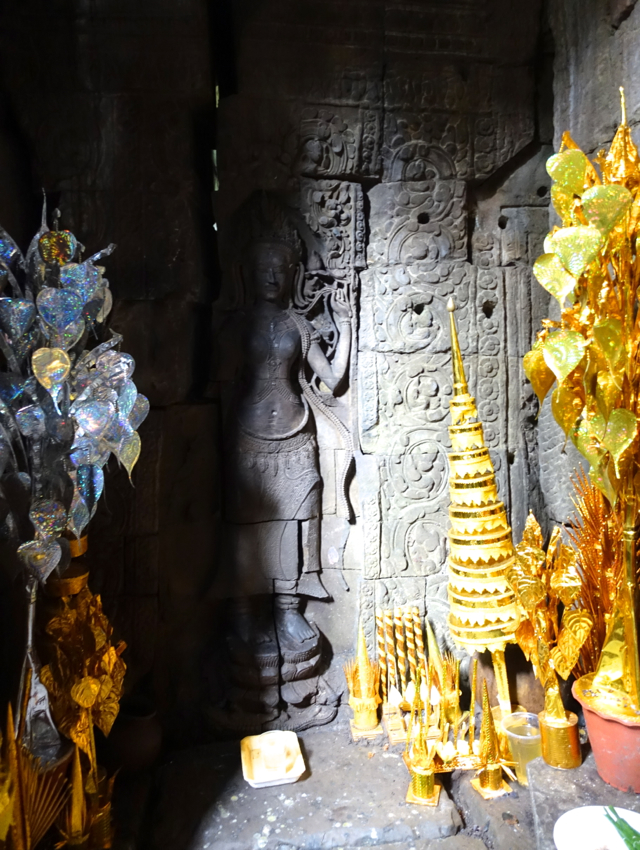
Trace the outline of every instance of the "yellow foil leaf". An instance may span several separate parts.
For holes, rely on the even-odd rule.
[[[546,594],[544,586],[540,579],[529,576],[521,576],[518,581],[517,586],[516,593],[523,608],[528,612],[532,611],[537,605],[545,599]]]
[[[559,383],[563,382],[567,377],[579,364],[583,357],[585,348],[587,344],[582,334],[575,331],[561,329],[549,335],[542,347],[543,356],[546,364],[556,377]]]
[[[637,420],[634,414],[623,408],[613,410],[607,423],[602,443],[605,449],[609,451],[614,461],[617,476],[620,477],[618,465],[621,456],[632,443],[636,435],[637,429]]]
[[[32,367],[34,375],[40,384],[48,391],[60,384],[65,380],[68,375],[71,368],[71,362],[66,352],[61,349],[55,348],[40,348],[33,353],[32,358]]]
[[[584,187],[588,162],[587,158],[582,151],[574,149],[561,152],[551,156],[547,161],[546,168],[549,175],[570,194],[582,194]]]
[[[579,596],[582,586],[581,578],[577,568],[577,560],[576,553],[570,545],[562,544],[559,553],[554,562],[554,568],[550,582],[551,589],[564,605],[568,606]]]
[[[533,389],[541,404],[542,404],[549,390],[553,385],[556,379],[554,374],[548,366],[545,361],[541,347],[535,347],[525,355],[523,359],[523,365],[525,373]]]
[[[138,433],[134,431],[129,437],[123,440],[118,449],[117,456],[120,461],[127,471],[130,477],[136,463],[139,458],[141,450],[141,441]]]
[[[552,203],[558,215],[562,220],[563,224],[567,226],[571,224],[573,210],[574,208],[574,195],[566,191],[562,185],[558,184],[553,184],[550,191]]]
[[[601,412],[606,421],[608,418],[618,402],[621,392],[613,377],[609,372],[602,371],[597,373],[596,397],[596,401]]]
[[[625,350],[623,341],[622,324],[619,319],[611,317],[597,322],[593,327],[593,335],[596,341],[612,371],[615,371],[625,354]]]
[[[580,650],[587,638],[593,625],[593,620],[590,614],[583,610],[571,610],[564,613],[561,629],[556,646],[550,651],[554,667],[560,676],[566,680],[578,660]]]
[[[536,640],[534,628],[529,619],[523,619],[516,630],[515,635],[516,640],[523,652],[528,661],[534,653],[536,648]]]
[[[71,698],[80,706],[86,709],[91,708],[99,695],[101,686],[99,680],[89,676],[85,676],[71,687]]]
[[[609,233],[618,221],[622,218],[632,205],[633,201],[632,195],[625,187],[620,185],[611,184],[604,186],[596,186],[585,192],[582,198],[582,206],[585,216],[589,222],[605,235]]]
[[[557,231],[550,240],[554,251],[560,259],[564,267],[577,278],[582,274],[587,267],[597,256],[604,242],[601,232],[593,226],[575,226],[563,228]]]
[[[536,261],[533,267],[533,274],[541,285],[558,300],[561,306],[568,294],[572,292],[577,282],[575,278],[566,270],[557,255],[553,253],[548,253],[540,256]]]
[[[583,399],[577,394],[574,387],[568,384],[564,384],[559,386],[553,391],[551,404],[553,416],[564,432],[567,436],[581,414],[584,407]]]
[[[522,535],[522,543],[529,547],[533,547],[538,549],[542,549],[543,543],[543,535],[539,524],[535,516],[532,512],[529,512]]]

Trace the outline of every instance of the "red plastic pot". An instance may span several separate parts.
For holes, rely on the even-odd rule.
[[[583,707],[589,740],[592,748],[598,773],[605,782],[622,791],[632,791],[640,794],[640,723],[615,717],[594,709],[587,705],[576,686],[579,682],[574,682],[572,689],[573,694]]]

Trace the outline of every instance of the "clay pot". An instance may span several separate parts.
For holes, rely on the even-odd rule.
[[[120,768],[126,772],[138,772],[151,768],[157,760],[161,752],[163,734],[161,725],[155,710],[151,704],[144,700],[128,701],[122,706],[105,744],[104,761],[111,770]]]
[[[609,715],[590,707],[585,703],[575,681],[572,689],[573,695],[582,704],[588,734],[598,773],[605,782],[622,791],[630,791],[640,794],[640,724]]]

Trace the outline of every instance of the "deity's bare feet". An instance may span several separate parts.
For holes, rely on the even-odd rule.
[[[292,642],[299,643],[312,639],[316,636],[315,632],[300,612],[294,608],[281,608],[276,605],[276,624],[279,635],[289,637]]]

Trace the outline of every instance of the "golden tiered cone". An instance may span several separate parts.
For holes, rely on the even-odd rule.
[[[501,759],[500,747],[489,702],[489,698],[486,680],[483,680],[482,711],[480,742],[480,758],[484,766],[476,777],[470,781],[472,785],[484,799],[491,799],[511,792],[510,786],[504,781],[502,774],[503,768],[515,781],[515,776],[509,768],[514,764]]]
[[[454,318],[455,303],[450,299],[447,306],[449,311],[453,370],[453,396],[450,403],[451,419],[450,434],[452,449],[449,454],[450,470],[450,544],[448,593],[450,605],[449,626],[454,641],[470,653],[487,649],[492,653],[500,704],[503,714],[510,713],[511,707],[504,658],[505,644],[512,641],[519,622],[517,602],[506,578],[506,572],[514,558],[513,543],[504,505],[499,499],[492,462],[484,440],[483,427],[478,418],[475,400],[469,393]]]
[[[67,805],[58,823],[59,830],[65,844],[69,847],[82,848],[86,847],[89,840],[89,820],[85,798],[84,781],[80,757],[80,750],[76,744],[72,765],[71,782],[71,794]]]
[[[378,662],[371,662],[368,655],[363,627],[359,624],[356,658],[343,666],[350,694],[349,704],[354,712],[354,717],[351,723],[352,736],[356,739],[364,737],[372,737],[382,733],[382,729],[379,724],[377,710],[381,700],[379,693],[380,683],[380,667]]]

